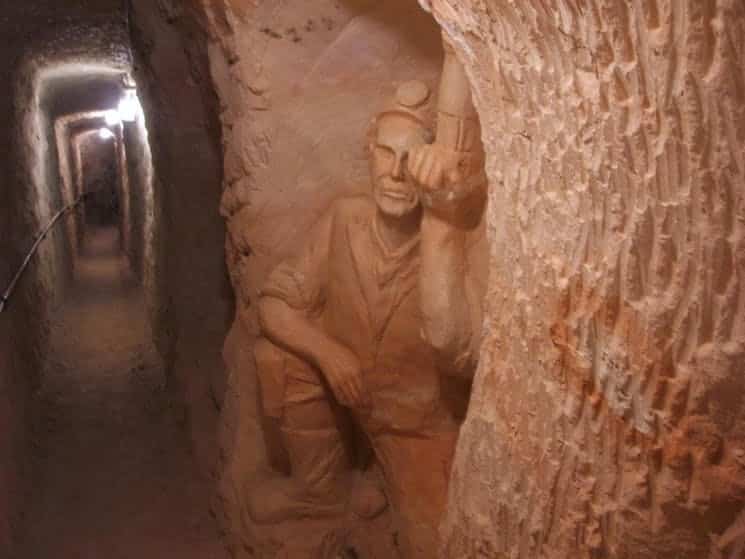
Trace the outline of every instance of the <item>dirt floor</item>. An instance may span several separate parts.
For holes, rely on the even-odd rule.
[[[209,515],[210,485],[196,474],[184,432],[166,397],[164,374],[147,325],[143,296],[118,254],[118,238],[114,229],[92,229],[77,267],[75,289],[56,316],[52,328],[52,353],[40,395],[39,466],[40,479],[27,519],[27,536],[19,559],[220,559],[229,557],[221,543],[214,518]]]

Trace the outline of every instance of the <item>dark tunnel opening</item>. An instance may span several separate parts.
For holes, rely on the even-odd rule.
[[[86,226],[118,226],[121,218],[118,183],[123,179],[118,175],[119,170],[116,155],[117,151],[113,133],[106,128],[102,128],[93,132],[88,138],[83,147],[83,191],[86,197],[83,204]]]
[[[118,71],[117,65],[89,67],[71,62],[65,67],[50,68],[49,75],[44,86],[40,106],[47,111],[55,133],[52,153],[59,160],[52,174],[59,184],[63,203],[72,203],[82,195],[84,199],[68,226],[75,233],[68,233],[66,250],[75,266],[75,248],[84,238],[88,225],[117,225],[123,240],[132,227],[128,215],[122,215],[121,208],[124,197],[131,193],[124,186],[129,184],[128,171],[125,164],[127,147],[123,141],[124,123],[120,120],[118,107],[124,95],[124,83],[130,79],[126,64]]]

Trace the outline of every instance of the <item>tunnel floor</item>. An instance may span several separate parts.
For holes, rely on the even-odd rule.
[[[197,476],[183,428],[169,404],[164,387],[164,371],[151,340],[142,291],[136,285],[119,255],[116,229],[91,229],[77,268],[75,286],[54,319],[51,332],[51,356],[39,398],[43,412],[38,440],[38,469],[40,478],[27,519],[22,559],[221,559],[229,557],[220,541],[215,520],[209,514],[210,489],[207,481]]]

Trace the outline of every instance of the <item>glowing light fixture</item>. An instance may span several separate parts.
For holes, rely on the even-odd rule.
[[[105,122],[107,126],[115,126],[121,123],[121,119],[118,110],[108,110],[104,116]]]
[[[121,120],[125,122],[134,122],[142,110],[141,105],[135,88],[129,88],[124,90],[124,94],[118,105],[118,114]]]
[[[101,128],[98,133],[100,139],[103,140],[108,140],[113,138],[114,136],[113,132],[108,128]]]

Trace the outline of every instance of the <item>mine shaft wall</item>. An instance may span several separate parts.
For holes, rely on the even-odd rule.
[[[57,148],[61,193],[64,204],[70,204],[75,200],[76,196],[73,172],[72,140],[69,128],[68,118],[62,117],[55,120],[55,141]],[[66,243],[70,258],[74,261],[78,254],[78,240],[80,224],[74,213],[70,218],[65,220],[64,227],[66,235]]]
[[[149,305],[158,348],[166,363],[169,384],[174,391],[176,401],[184,410],[197,460],[205,472],[213,472],[217,458],[216,425],[224,390],[224,366],[220,353],[233,303],[223,256],[225,231],[218,209],[222,186],[221,137],[217,120],[218,110],[206,63],[206,37],[193,18],[184,16],[189,4],[157,3],[146,0],[133,0],[131,11],[132,35],[136,61],[136,77],[148,127],[154,169],[152,251],[144,255],[142,272],[149,297]]]
[[[139,118],[136,122],[124,124],[122,141],[125,151],[125,166],[127,184],[126,193],[127,197],[126,206],[129,217],[126,224],[128,237],[125,248],[132,271],[141,283],[146,281],[145,274],[148,269],[148,286],[155,285],[151,277],[154,271],[152,259],[155,226],[154,219],[153,176],[152,156],[145,120]]]
[[[0,316],[0,422],[3,434],[0,444],[0,550],[0,556],[10,556],[20,514],[30,482],[23,474],[27,470],[30,445],[28,402],[38,369],[38,348],[33,337],[24,335],[30,331],[35,333],[43,323],[40,300],[35,295],[38,281],[30,276],[20,286],[12,307]],[[35,233],[36,225],[19,169],[21,165],[20,131],[14,118],[14,84],[17,77],[17,61],[24,47],[22,35],[13,32],[16,23],[8,19],[0,20],[0,30],[4,37],[3,58],[0,62],[0,113],[3,117],[3,124],[0,128],[0,144],[9,148],[0,160],[0,174],[5,200],[0,206],[0,288],[4,291],[23,258],[23,250]]]
[[[0,556],[11,556],[20,517],[30,484],[24,473],[28,472],[30,445],[30,415],[28,407],[31,393],[36,381],[40,364],[38,339],[42,336],[45,327],[42,302],[38,295],[38,279],[28,276],[17,290],[13,303],[0,317],[0,422],[3,434],[0,446]],[[27,202],[18,173],[20,150],[15,149],[0,158],[0,174],[7,202],[0,204],[0,289],[4,291],[23,258],[23,250],[35,233],[37,224],[23,202]],[[0,78],[3,90],[0,94],[0,114],[13,115],[13,95],[12,86],[15,70],[9,63],[12,59],[5,58],[0,65]],[[2,145],[18,146],[18,132],[12,124],[12,119],[8,119],[0,132]],[[30,333],[39,336],[36,340]]]
[[[443,27],[452,35],[469,72],[484,129],[490,184],[491,274],[485,340],[468,418],[461,432],[444,533],[444,557],[609,557],[630,559],[732,557],[742,554],[745,511],[745,376],[745,194],[745,5],[737,0],[500,2],[435,0],[431,3]]]

